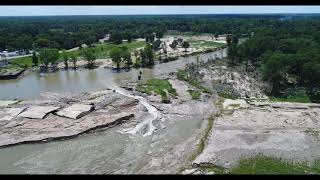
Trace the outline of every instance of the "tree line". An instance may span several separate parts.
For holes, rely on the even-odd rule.
[[[221,34],[235,34],[245,36],[258,29],[263,28],[280,28],[284,27],[292,29],[300,28],[304,26],[309,27],[318,27],[319,21],[317,17],[305,19],[306,18],[298,18],[285,21],[280,20],[283,15],[168,15],[156,16],[74,16],[30,17],[0,17],[0,50],[8,49],[13,50],[21,49],[23,50],[47,48],[68,49],[81,46],[83,44],[89,45],[96,42],[107,34],[111,34],[111,41],[120,44],[124,38],[129,41],[138,38],[144,38],[149,42],[154,42],[154,32],[157,39],[162,37],[167,30],[174,30],[183,32]]]
[[[261,79],[269,83],[270,87],[269,94],[276,97],[287,97],[301,91],[309,95],[310,99],[315,102],[320,102],[320,96],[320,32],[318,31],[320,24],[316,25],[311,23],[312,24],[304,24],[304,26],[287,27],[271,28],[264,28],[256,31],[254,35],[240,45],[235,35],[228,37],[228,53],[229,63],[232,65],[244,65],[248,71],[250,66],[251,67],[259,72]]]

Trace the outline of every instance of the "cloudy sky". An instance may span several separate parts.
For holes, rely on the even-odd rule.
[[[47,15],[121,15],[144,14],[227,14],[260,13],[320,13],[320,6],[0,6],[0,16],[24,16]]]

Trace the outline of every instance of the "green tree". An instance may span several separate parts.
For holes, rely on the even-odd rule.
[[[95,54],[94,49],[90,48],[83,48],[82,50],[82,54],[87,61],[88,63],[88,68],[93,68],[94,66],[94,65],[96,58]]]
[[[113,62],[117,64],[116,65],[117,70],[121,69],[120,68],[120,65],[122,60],[121,57],[122,59],[122,54],[123,50],[118,47],[115,47],[111,49],[109,53],[110,57],[111,57]]]
[[[140,62],[140,65],[143,67],[147,66],[147,59],[146,54],[144,49],[140,49],[140,60],[139,58]]]
[[[71,53],[70,55],[70,59],[73,64],[73,68],[76,69],[77,57],[75,54]]]
[[[56,49],[52,49],[46,48],[41,51],[39,56],[42,63],[45,64],[46,70],[48,67],[49,63],[51,63],[51,65],[52,65],[58,61],[59,57],[59,51]]]
[[[62,59],[64,63],[65,69],[68,69],[68,64],[69,58],[67,53],[65,52],[63,52],[62,55]]]
[[[129,40],[128,41],[128,43],[131,43],[132,41],[132,33],[130,31],[126,30],[127,31],[124,31],[123,35],[125,39]]]
[[[122,56],[123,60],[125,63],[126,68],[129,69],[132,64],[131,54],[128,50],[127,48],[126,51],[125,49],[122,53]]]
[[[169,46],[173,49],[175,50],[178,44],[178,41],[176,40],[174,40]]]
[[[148,67],[149,66],[150,66],[154,64],[154,51],[150,44],[148,43],[147,43],[144,49],[144,53],[146,57]]]
[[[114,31],[116,32],[111,33],[110,36],[110,41],[116,44],[121,44],[123,39],[123,37],[122,33],[118,32]]]
[[[33,51],[32,60],[32,62],[34,66],[38,66],[38,58],[35,51]]]
[[[185,41],[182,42],[182,47],[185,48],[185,52],[187,52],[187,48],[191,47],[190,46],[189,42]]]

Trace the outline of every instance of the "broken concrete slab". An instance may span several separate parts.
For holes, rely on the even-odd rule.
[[[0,107],[7,107],[11,105],[20,102],[17,100],[12,101],[4,100],[0,100]]]
[[[27,109],[27,110],[22,113],[18,115],[18,117],[22,117],[34,119],[42,119],[48,114],[59,109],[61,107],[49,106],[34,106],[32,107]]]
[[[16,117],[27,108],[23,107],[21,108],[8,108],[0,109],[0,121],[9,121]]]
[[[56,114],[60,116],[69,117],[67,118],[77,119],[86,115],[91,112],[94,108],[93,105],[75,104],[73,104],[73,105],[66,108],[62,110],[57,112]]]

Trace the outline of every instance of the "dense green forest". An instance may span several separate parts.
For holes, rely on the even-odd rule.
[[[0,17],[0,50],[9,49],[9,50],[24,49],[49,48],[68,49],[81,46],[81,44],[92,44],[102,38],[107,34],[111,34],[111,40],[120,44],[122,39],[126,39],[130,40],[136,38],[146,38],[149,42],[153,37],[152,33],[156,33],[157,37],[162,37],[167,30],[176,30],[180,32],[223,34],[232,34],[243,35],[248,34],[261,28],[272,28],[287,27],[291,29],[305,26],[306,30],[310,27],[319,26],[318,16],[306,17],[308,16],[296,16],[294,21],[281,21],[287,16],[281,15],[162,15],[142,16],[56,16],[24,17]]]
[[[228,54],[231,65],[244,65],[248,71],[251,70],[257,71],[262,79],[270,84],[270,90],[268,94],[276,97],[303,96],[307,95],[312,101],[319,101],[320,73],[320,16],[316,14],[312,15],[284,15],[279,14],[275,15],[168,15],[138,16],[61,16],[39,17],[0,17],[0,51],[6,49],[12,50],[21,49],[36,49],[51,48],[63,50],[81,46],[81,44],[91,44],[96,42],[107,34],[111,34],[110,41],[116,44],[121,44],[124,38],[130,43],[132,39],[139,38],[145,38],[147,42],[157,42],[152,33],[156,33],[156,38],[160,38],[169,30],[174,30],[179,33],[189,33],[194,34],[209,33],[213,35],[222,34],[232,34],[227,38],[228,44]],[[249,38],[240,45],[238,39],[244,37]],[[115,49],[113,54],[116,60],[118,50]]]
[[[234,36],[230,37],[228,43],[229,44],[228,55],[231,65],[244,65],[248,71],[255,71],[259,73],[262,80],[267,81],[270,85],[269,95],[277,97],[287,98],[289,97],[308,98],[314,102],[320,102],[320,93],[319,89],[320,85],[320,24],[318,20],[303,19],[305,20],[296,20],[279,22],[278,26],[274,27],[261,28],[255,31],[255,34],[243,43],[233,42],[233,39],[238,39]]]

